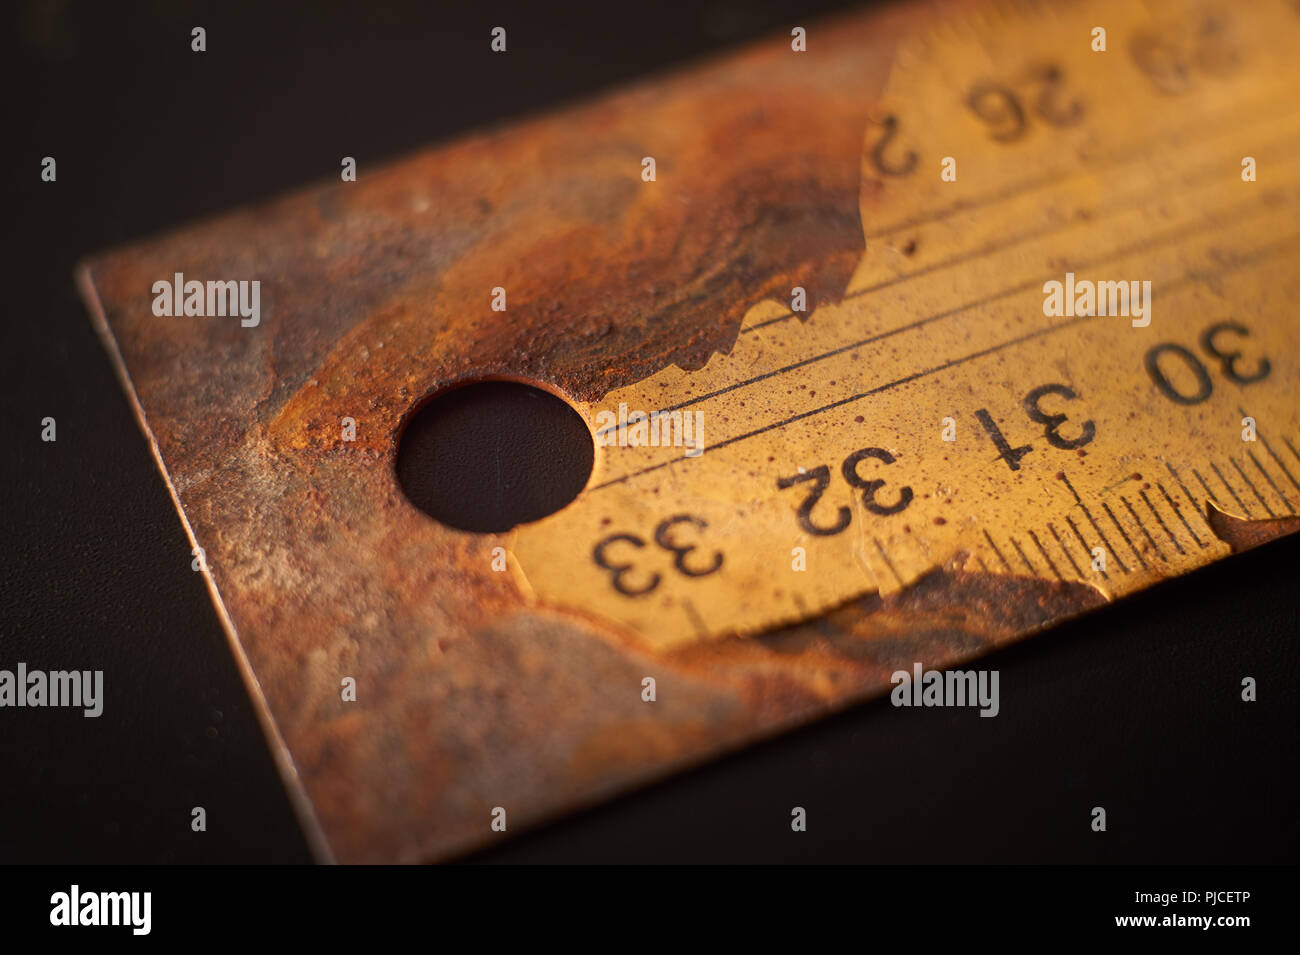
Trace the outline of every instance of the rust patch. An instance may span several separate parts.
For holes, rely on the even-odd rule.
[[[672,654],[669,658],[689,671],[707,673],[711,679],[728,681],[756,707],[775,705],[786,711],[815,709],[843,699],[850,687],[864,687],[853,699],[864,699],[888,691],[890,674],[918,662],[934,668],[949,667],[1025,637],[1042,628],[1105,604],[1105,596],[1084,584],[963,571],[964,555],[958,555],[945,566],[929,573],[904,590],[883,598],[876,592],[851,601],[822,617],[755,637],[696,644]]]
[[[1239,553],[1267,543],[1300,530],[1300,517],[1286,517],[1275,519],[1246,520],[1234,517],[1220,510],[1211,502],[1206,501],[1207,523],[1219,538],[1229,545],[1233,553]]]
[[[651,662],[592,623],[530,609],[505,575],[482,572],[503,537],[453,532],[415,511],[398,490],[391,462],[402,423],[423,397],[465,379],[500,376],[534,381],[570,397],[590,398],[674,364],[695,369],[734,344],[743,315],[756,302],[802,284],[812,305],[841,296],[864,250],[858,180],[869,111],[889,72],[895,43],[922,15],[895,9],[818,28],[816,70],[783,39],[567,110],[420,154],[350,182],[325,185],[91,260],[81,285],[197,544],[206,548],[213,591],[279,759],[322,856],[358,861],[427,859],[470,847],[492,837],[486,821],[505,793],[530,794],[511,813],[511,830],[700,756],[707,736],[720,747],[753,734],[754,716],[728,681],[680,670],[674,695],[690,734],[646,734],[640,758],[611,760],[605,721],[633,727],[644,716],[637,689]],[[151,314],[151,283],[176,271],[198,281],[244,276],[262,281],[262,324],[253,330],[219,318],[159,319]],[[357,678],[357,702],[339,704],[339,674]],[[337,441],[343,417],[356,419],[356,441]],[[656,182],[640,179],[645,156],[656,158]],[[489,308],[497,286],[506,288],[507,312]],[[813,700],[792,683],[788,696]]]

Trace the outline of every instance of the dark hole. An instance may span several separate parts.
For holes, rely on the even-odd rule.
[[[514,382],[492,381],[463,386],[433,399],[411,418],[401,439],[397,460],[397,477],[407,497],[426,514],[451,527],[474,532],[499,532],[550,515],[570,503],[584,488],[593,467],[594,451],[591,435],[581,416],[564,401],[540,389]]]

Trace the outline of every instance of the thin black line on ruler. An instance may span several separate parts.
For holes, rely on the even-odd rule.
[[[1270,518],[1276,518],[1276,514],[1268,504],[1258,490],[1246,475],[1244,471],[1237,462],[1230,456],[1228,460],[1264,508]]]
[[[1289,439],[1284,436],[1283,439],[1284,442],[1290,450],[1293,455],[1300,461],[1300,453],[1296,449],[1291,443]]]
[[[984,573],[989,573],[989,569],[983,560],[979,555],[975,555],[976,561]]]
[[[1170,462],[1166,460],[1166,467],[1174,478],[1193,507],[1194,511],[1204,520],[1204,516],[1201,511],[1201,506],[1192,495],[1178,473],[1174,468]],[[1195,468],[1193,472],[1195,475]]]
[[[1063,581],[1064,579],[1055,565],[1052,561],[1048,553],[1033,530],[1027,529],[1029,535],[1042,554],[1049,567],[1058,580]]]
[[[1213,502],[1217,505],[1221,503],[1217,496],[1212,490],[1206,481],[1194,467],[1192,472],[1200,482]]]
[[[1295,488],[1300,492],[1300,483],[1290,472],[1280,457],[1276,454],[1271,445],[1261,431],[1257,426],[1256,431],[1257,436],[1264,445],[1268,453],[1279,466],[1282,471]],[[1248,417],[1245,411],[1239,405],[1239,413],[1244,417]]]
[[[979,248],[868,286],[845,293],[840,299],[840,303],[876,293],[920,277],[993,254],[1016,246],[1031,240],[1039,240],[1084,225],[1091,225],[1110,216],[1132,211],[1132,203],[1144,199],[1150,190],[1108,204],[1100,216],[1095,209],[1086,220],[1077,216],[1055,224],[989,243]],[[740,334],[749,334],[764,328],[796,318],[800,313],[788,311],[782,314],[740,329]],[[1203,167],[1211,174],[1203,178],[1193,176],[1187,183],[1213,182],[1221,175],[1220,162],[1216,161]],[[1265,145],[1266,150],[1289,140],[1292,136],[1286,135]]]
[[[1080,316],[1065,322],[1032,332],[982,350],[912,374],[877,387],[824,405],[708,446],[704,453],[712,452],[741,441],[891,389],[1022,343],[1067,329],[1099,316]],[[1211,272],[1195,269],[1159,287],[1161,291],[1166,293],[1190,282],[1203,280],[1211,274],[1224,274],[1234,269],[1254,264],[1300,238],[1300,233],[1257,250],[1233,263]],[[587,491],[593,491],[618,484],[635,477],[690,459],[686,456],[680,456],[621,476],[591,487]]]
[[[788,373],[853,350],[908,331],[912,331],[926,325],[952,317],[957,314],[990,304],[999,299],[1005,299],[1043,286],[1044,279],[1040,277],[1003,290],[940,312],[935,313],[904,325],[839,346],[788,365],[765,372],[721,388],[659,409],[659,413],[673,412],[731,392]],[[1113,259],[1120,259],[1135,252],[1142,252],[1170,241],[1186,238],[1186,234],[1196,235],[1197,231],[1221,224],[1221,216],[1210,216],[1199,220],[1191,226],[1184,226],[1170,234],[1158,239],[1149,238],[1117,250],[1090,262],[1081,262],[1070,267],[1076,269],[1087,269]],[[596,432],[598,436],[622,429],[628,425],[618,424]],[[1253,214],[1269,213],[1270,207],[1264,203]]]
[[[1178,506],[1168,492],[1163,486],[1161,482],[1157,480],[1156,484],[1173,511],[1179,518],[1195,542],[1199,547],[1204,548],[1206,545],[1195,532]]]
[[[905,582],[894,566],[878,539],[873,538],[873,541],[885,564],[901,586],[905,586]]]
[[[1014,573],[1013,569],[993,540],[985,528],[983,533],[990,546],[1003,564],[1006,569],[1009,573]]]
[[[696,629],[698,635],[703,635],[707,634],[707,626],[692,603],[688,598],[683,598],[682,604]]]
[[[920,225],[940,221],[956,214],[1006,200],[1048,185],[1069,182],[1074,179],[1095,175],[1099,170],[1123,165],[1132,160],[1148,158],[1149,151],[1134,149],[1127,154],[1117,154],[1090,165],[1081,171],[1061,175],[1055,173],[1024,182],[1018,183],[1005,189],[964,200],[960,200],[941,210],[931,210],[877,229],[863,236],[868,240]],[[1194,132],[1207,127],[1207,121],[1203,120],[1192,127],[1187,127],[1183,133]],[[1162,134],[1161,142],[1171,143],[1170,134]],[[1176,133],[1172,138],[1174,142],[1178,142]],[[1239,113],[1223,119],[1235,118]]]
[[[1074,570],[1078,578],[1083,579],[1083,574],[1072,556],[1066,547],[1061,537],[1053,526],[1051,522],[1047,522],[1047,528],[1056,540],[1059,546]]]
[[[793,363],[659,409],[658,414],[670,413],[801,368],[873,343],[1033,289],[1042,287],[1045,280],[1041,277],[984,297],[841,346]],[[1070,269],[1086,269],[1194,235],[1201,231],[1247,221],[1251,218],[1274,211],[1274,206],[1261,202],[1253,210],[1248,204],[1244,213],[1234,218],[1222,213],[1205,217],[1193,223],[1184,225],[1162,236],[1150,237],[1112,251],[1096,259],[1071,264]],[[632,422],[625,422],[595,432],[598,437],[621,430]],[[1180,280],[1176,280],[1160,290],[1166,292]],[[1050,273],[1049,279],[1059,273]]]
[[[661,412],[671,412],[807,366],[838,355],[955,315],[1040,286],[1043,282],[1031,281],[1015,288],[1001,291],[977,300],[969,302],[943,312],[924,317],[906,325],[897,327],[781,367],[664,408]],[[604,430],[617,430],[618,425]]]
[[[844,294],[840,299],[841,303],[870,295],[913,279],[989,255],[1001,249],[997,243],[992,243],[977,250],[939,262],[927,267]],[[750,334],[774,324],[790,320],[797,315],[793,312],[789,312],[740,329],[739,334]],[[1076,221],[1072,221],[1043,231],[1038,235],[1030,236],[1027,238],[1041,238],[1080,224]],[[1001,247],[1011,247],[1017,243],[1012,241]]]
[[[1008,538],[1019,555],[1022,561],[1029,570],[1032,575],[1037,575],[1036,569],[1028,559],[1021,547],[1014,537],[1008,535]]]
[[[1290,501],[1277,485],[1265,469],[1251,450],[1247,449],[1246,453],[1263,476],[1270,486],[1284,503],[1292,515],[1296,514],[1295,508]]]
[[[1122,526],[1106,503],[1102,500],[1102,506],[1121,535],[1137,558],[1143,569],[1148,569],[1148,566],[1140,551],[1136,548]]]
[[[1167,562],[1167,559],[1154,539],[1144,525],[1131,504],[1121,495],[1120,499],[1128,511],[1143,534],[1161,559]]]
[[[1161,516],[1153,504],[1143,488],[1139,488],[1139,494],[1153,514],[1160,526],[1170,538],[1179,554],[1185,555],[1186,551]]]
[[[912,374],[861,393],[850,396],[733,437],[709,446],[706,453],[715,451],[727,446],[833,409],[891,389],[985,356],[1032,339],[1055,333],[1084,321],[1092,320],[1096,316],[1082,316],[1056,326],[1038,330],[969,355]],[[592,487],[592,491],[616,484],[679,462],[687,458],[681,456],[641,469]]]
[[[1234,500],[1243,510],[1247,517],[1252,516],[1250,509],[1238,495],[1234,488],[1229,484],[1222,473],[1211,460],[1210,466],[1225,486]]]
[[[1090,511],[1065,474],[1061,471],[1061,477],[1088,519],[1093,528],[1098,534],[1108,551],[1119,565],[1122,571],[1126,574],[1130,573],[1130,569],[1124,562],[1116,549],[1112,546]]]
[[[1091,556],[1092,550],[1089,546],[1078,528],[1071,519],[1069,515],[1065,515],[1064,519],[1079,540],[1086,554]],[[1101,571],[1103,578],[1108,580],[1109,576],[1103,567]]]

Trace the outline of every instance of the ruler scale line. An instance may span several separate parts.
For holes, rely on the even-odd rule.
[[[899,573],[890,559],[881,543],[877,538],[872,538],[875,546],[886,566],[901,586],[906,586],[906,583]]]
[[[1201,511],[1200,503],[1196,501],[1187,486],[1182,480],[1179,474],[1170,462],[1166,460],[1165,462],[1166,466],[1191,504],[1195,513],[1201,518],[1204,524],[1204,516]],[[1193,469],[1193,474],[1196,474],[1195,469]]]
[[[1296,457],[1297,461],[1300,461],[1300,453],[1296,449],[1291,443],[1289,439],[1284,436],[1283,440],[1294,456]]]
[[[1175,514],[1182,523],[1198,547],[1204,548],[1206,545],[1195,532],[1178,506],[1160,481],[1156,480],[1156,485],[1164,497]]]
[[[1296,489],[1300,492],[1300,483],[1291,473],[1283,461],[1274,450],[1272,446],[1267,439],[1257,427],[1256,433],[1267,452],[1279,466],[1283,473]],[[1239,411],[1243,417],[1247,417],[1246,413],[1239,407]]]
[[[1140,551],[1136,548],[1127,534],[1107,504],[1103,500],[1102,505],[1114,525],[1137,558],[1143,569],[1150,569]]]
[[[1106,549],[1113,557],[1125,574],[1130,573],[1130,569],[1123,560],[1117,549],[1113,547],[1089,509],[1069,480],[1068,476],[1062,472],[1059,476],[1064,482],[1091,525],[1098,534]]]
[[[1028,531],[1029,536],[1042,554],[1049,567],[1058,580],[1063,582],[1064,579],[1036,534],[1031,527]]]
[[[692,601],[688,599],[684,599],[682,604],[698,634],[703,635],[707,635],[708,631],[707,625]]]
[[[1008,535],[1008,538],[1019,555],[1022,561],[1028,569],[1031,574],[1037,576],[1038,572],[1029,560],[1018,542],[1014,537]]]
[[[1155,551],[1161,560],[1167,562],[1168,560],[1158,544],[1148,531],[1141,519],[1129,501],[1121,495],[1120,500],[1125,506],[1141,531]]]
[[[1217,505],[1221,503],[1217,496],[1210,487],[1202,475],[1193,467],[1192,472],[1204,488],[1212,501]]]
[[[1233,467],[1263,507],[1270,518],[1277,518],[1276,514],[1259,491],[1240,466],[1235,459],[1230,457],[1229,462]]]
[[[1056,540],[1059,546],[1074,570],[1077,577],[1081,580],[1083,579],[1083,573],[1066,547],[1061,537],[1051,522],[1047,522],[1047,527],[1049,531]]]
[[[1069,515],[1065,515],[1064,519],[1079,540],[1086,554],[1091,555],[1093,550],[1088,545],[1080,530]],[[1109,575],[1104,568],[1101,571],[1104,579],[1109,579]]]
[[[1117,550],[1112,545],[1087,507],[1081,503],[1080,505],[1089,522],[1097,533],[1107,549],[1112,555],[1122,571],[1126,574],[1130,573],[1130,569],[1122,559]]]
[[[1156,519],[1160,526],[1170,538],[1179,554],[1185,554],[1186,552],[1181,543],[1176,536],[1168,526],[1148,496],[1145,490],[1140,488],[1139,494]]]
[[[1222,473],[1215,464],[1211,461],[1210,466],[1225,486],[1234,500],[1243,510],[1247,517],[1252,516],[1252,513],[1242,498],[1238,495],[1236,491],[1228,482]]]
[[[1006,569],[1010,573],[1014,573],[1013,569],[985,528],[983,532],[985,538]]]
[[[1247,450],[1247,454],[1273,490],[1283,502],[1292,515],[1296,513],[1295,509],[1291,502],[1277,485],[1258,459],[1252,451]]]

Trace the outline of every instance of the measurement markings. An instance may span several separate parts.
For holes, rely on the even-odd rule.
[[[1090,523],[1101,539],[1106,549],[1113,557],[1125,574],[1130,573],[1130,569],[1124,562],[1118,552],[1111,544],[1092,514],[1063,471],[1061,477]]]
[[[882,559],[889,570],[898,581],[901,586],[906,586],[905,582],[891,561],[882,545],[878,539],[873,538],[873,541]]]
[[[1178,484],[1198,515],[1204,523],[1204,516],[1200,502],[1195,499],[1186,485],[1182,480],[1179,474],[1170,462],[1166,460],[1165,463],[1167,468]],[[1192,473],[1200,477],[1193,468]],[[1200,483],[1205,484],[1203,478]],[[1209,491],[1208,486],[1206,486],[1207,493]]]
[[[1284,503],[1293,516],[1296,512],[1294,507],[1286,496],[1277,485],[1269,474],[1263,467],[1255,455],[1252,450],[1247,449],[1246,453],[1268,483],[1278,496]]]
[[[1293,456],[1300,462],[1300,454],[1292,444],[1288,438],[1284,437],[1283,440],[1284,442],[1290,450]]]
[[[1251,517],[1252,513],[1249,508],[1237,493],[1235,489],[1229,484],[1222,473],[1215,464],[1211,461],[1209,465],[1225,486],[1234,500],[1243,511],[1247,517]]]
[[[1216,505],[1220,505],[1221,503],[1217,496],[1213,491],[1200,473],[1193,467],[1192,472],[1205,489],[1210,498]]]
[[[1179,518],[1197,545],[1202,548],[1207,547],[1206,543],[1202,541],[1192,528],[1185,516],[1168,492],[1158,480],[1156,484],[1159,489],[1173,511]]]
[[[1065,580],[1051,559],[1048,553],[1032,528],[1027,530],[1029,535],[1043,556],[1052,572],[1061,582]]]
[[[1186,552],[1181,543],[1172,532],[1155,507],[1148,496],[1145,489],[1139,489],[1139,493],[1145,503],[1155,517],[1160,526],[1165,532],[1173,543],[1179,554],[1185,555]]]
[[[985,538],[1006,569],[1010,573],[1014,573],[1013,569],[993,540],[986,529],[983,532]]]
[[[707,625],[690,599],[686,598],[682,598],[682,605],[696,630],[698,636],[703,637],[707,636],[708,632]]]
[[[1056,540],[1059,546],[1074,570],[1077,577],[1081,580],[1085,577],[1064,543],[1064,542],[1051,522],[1048,522],[1047,527],[1049,531]]]
[[[1064,519],[1079,540],[1084,550],[1085,554],[1091,556],[1092,550],[1088,545],[1082,534],[1069,515],[1065,515]],[[1101,572],[1104,579],[1110,579],[1108,574],[1103,568]]]
[[[1236,461],[1230,457],[1229,462],[1233,467],[1264,508],[1270,518],[1276,518],[1276,514]]]
[[[1028,559],[1021,547],[1014,537],[1008,536],[1009,539],[1022,561],[1029,570],[1032,575],[1037,576],[1037,570]]]
[[[1141,531],[1153,548],[1160,559],[1167,562],[1167,558],[1161,550],[1158,544],[1150,534],[1133,507],[1122,495],[1121,500]]]
[[[1147,564],[1141,553],[1134,545],[1122,526],[1106,503],[1103,500],[1102,505],[1114,525],[1137,558],[1143,569],[1149,569]]]
[[[1267,452],[1273,459],[1296,490],[1300,492],[1300,483],[1291,473],[1283,461],[1273,449],[1267,439],[1257,426],[1256,431],[1257,436],[1263,444]],[[1239,407],[1239,412],[1243,417],[1248,417],[1245,411]]]

